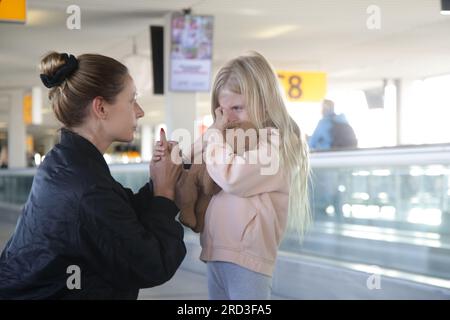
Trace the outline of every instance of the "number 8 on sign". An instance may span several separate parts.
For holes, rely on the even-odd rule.
[[[289,81],[290,87],[288,93],[289,98],[293,99],[297,99],[301,98],[302,94],[302,91],[300,86],[302,82],[302,78],[299,76],[293,75],[289,77]]]
[[[287,98],[291,102],[319,102],[324,99],[326,92],[326,73],[322,72],[302,72],[282,71],[278,71],[277,73]]]

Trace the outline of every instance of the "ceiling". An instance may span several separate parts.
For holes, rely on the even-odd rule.
[[[150,56],[148,25],[163,23],[165,15],[171,11],[191,7],[193,14],[206,14],[215,16],[213,65],[215,69],[229,59],[249,50],[257,50],[264,54],[277,69],[300,70],[318,70],[327,72],[330,86],[360,86],[387,78],[403,78],[416,79],[450,72],[450,16],[440,16],[440,0],[258,0],[126,0],[77,0],[76,4],[81,8],[81,30],[66,29],[67,7],[72,4],[73,0],[28,0],[28,21],[26,25],[0,23],[0,90],[15,87],[28,87],[39,84],[37,65],[40,59],[46,52],[53,50],[77,54],[89,52],[101,53],[120,59],[131,53],[133,36],[137,41],[139,54]],[[145,94],[142,102],[147,114],[147,121],[157,122],[162,120],[163,98]],[[371,14],[367,12],[368,6],[376,4],[381,12],[381,29],[371,31],[366,24]],[[206,93],[200,96],[201,110],[209,110]],[[0,121],[6,117],[1,105],[5,99],[0,99]]]

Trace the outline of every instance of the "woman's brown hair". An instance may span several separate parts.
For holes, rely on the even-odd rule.
[[[108,103],[114,103],[116,97],[123,89],[125,85],[125,80],[128,73],[128,68],[115,59],[101,55],[95,54],[84,54],[77,57],[77,67],[60,83],[50,88],[48,96],[50,100],[57,119],[64,124],[68,128],[77,126],[81,124],[87,115],[87,108],[89,104],[95,97],[100,96],[104,98]],[[41,74],[49,78],[53,77],[63,67],[67,64],[67,55],[55,52],[49,52],[41,61],[40,66]]]

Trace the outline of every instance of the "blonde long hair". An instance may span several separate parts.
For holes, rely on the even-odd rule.
[[[218,98],[221,91],[225,89],[244,96],[249,119],[258,129],[273,127],[278,128],[280,135],[280,147],[281,165],[290,172],[289,215],[288,228],[293,231],[302,239],[305,232],[311,221],[311,217],[308,193],[308,183],[310,171],[309,162],[309,151],[306,139],[293,119],[288,114],[276,74],[266,59],[260,54],[255,51],[233,59],[220,69],[215,79],[212,91],[211,102],[211,112],[215,119],[215,108],[219,106]]]

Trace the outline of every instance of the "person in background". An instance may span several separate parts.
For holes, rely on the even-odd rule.
[[[8,168],[8,159],[7,148],[4,144],[4,146],[0,146],[1,150],[0,151],[0,167],[1,169],[5,169]]]
[[[322,104],[322,118],[319,122],[313,134],[308,141],[311,150],[336,150],[348,148],[353,148],[357,147],[357,140],[354,132],[352,128],[349,124],[344,114],[336,114],[334,108],[334,102],[330,100],[324,100]],[[335,218],[339,221],[343,220],[342,205],[342,192],[338,190],[340,184],[342,180],[339,171],[334,169],[325,171],[321,170],[316,171],[313,176],[315,188],[314,198],[316,199],[316,206],[315,211],[318,213],[317,218],[327,217],[327,211],[334,212]]]
[[[345,148],[353,148],[357,147],[357,140],[353,129],[349,124],[344,114],[337,115],[334,110],[334,102],[330,100],[324,100],[322,104],[322,118],[317,125],[312,136],[308,139],[309,146],[311,150],[323,150]]]

